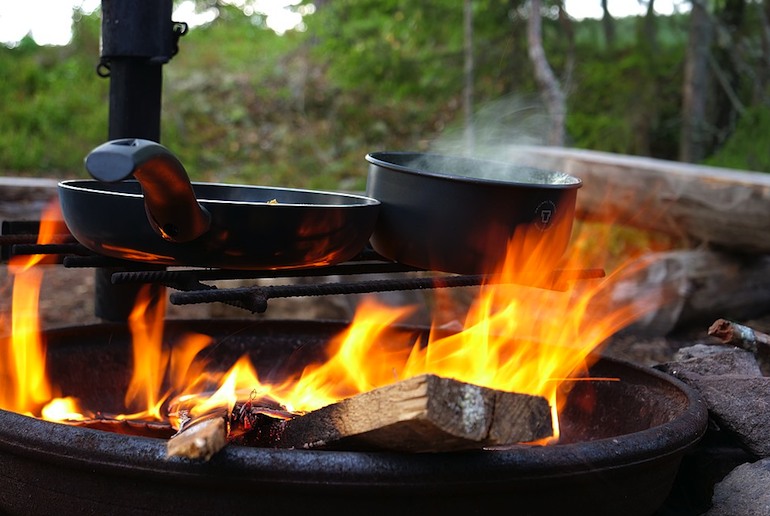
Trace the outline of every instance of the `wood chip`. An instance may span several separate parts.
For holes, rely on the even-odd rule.
[[[198,460],[207,461],[227,444],[227,432],[225,419],[221,417],[212,417],[192,424],[168,440],[167,445],[167,457],[180,457]]]

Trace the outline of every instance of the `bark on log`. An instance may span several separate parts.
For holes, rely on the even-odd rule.
[[[755,330],[747,326],[724,319],[718,319],[709,327],[708,334],[716,337],[724,344],[736,346],[756,354],[762,349],[766,350],[770,350],[770,335]]]
[[[770,335],[759,331],[745,325],[723,319],[718,319],[709,327],[708,332],[709,335],[717,338],[723,344],[735,346],[750,352],[755,356],[763,375],[770,376]]]
[[[438,452],[471,449],[538,440],[553,435],[549,403],[542,397],[494,390],[432,375],[421,375],[357,395],[298,417],[277,423],[269,434],[273,442],[264,444],[282,448],[327,449],[382,449],[413,452]]]
[[[663,233],[687,239],[693,244],[709,244],[719,248],[740,253],[770,254],[770,174],[687,164],[664,160],[592,151],[552,147],[520,146],[505,151],[505,159],[515,163],[557,170],[577,176],[584,182],[578,194],[576,217],[583,220],[619,224]]]

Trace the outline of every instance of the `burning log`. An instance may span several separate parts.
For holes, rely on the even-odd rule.
[[[206,461],[229,443],[243,444],[247,442],[242,436],[252,433],[259,434],[264,431],[269,431],[271,422],[288,419],[297,415],[287,411],[275,402],[266,398],[256,398],[252,396],[248,401],[238,403],[228,415],[224,410],[204,415],[190,420],[184,410],[174,407],[174,411],[181,416],[180,430],[167,441],[167,456]]]
[[[549,403],[541,397],[495,390],[427,374],[418,376],[360,394],[298,417],[274,423],[269,431],[262,432],[255,438],[263,445],[284,448],[325,449],[382,449],[410,452],[437,452],[470,449],[533,441],[552,436],[552,424]]]
[[[207,461],[216,453],[226,446],[228,433],[226,418],[216,415],[196,421],[185,427],[167,441],[167,457],[180,457]]]

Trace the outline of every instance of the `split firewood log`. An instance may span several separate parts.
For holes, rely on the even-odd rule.
[[[373,449],[412,452],[436,452],[475,449],[539,440],[553,435],[550,407],[544,397],[495,390],[433,375],[427,374],[418,376],[356,395],[306,414],[272,424],[269,431],[262,431],[258,437],[259,445],[286,448],[319,449]]]

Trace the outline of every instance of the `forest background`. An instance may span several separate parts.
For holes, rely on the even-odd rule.
[[[413,3],[403,0],[321,0],[296,6],[304,15],[301,26],[280,35],[269,29],[260,13],[213,0],[197,0],[197,9],[216,13],[215,21],[191,28],[179,41],[179,53],[165,66],[161,141],[180,157],[194,180],[363,191],[366,175],[365,154],[382,150],[415,150],[482,155],[493,159],[497,149],[512,145],[547,144],[770,172],[770,0],[694,0],[687,14],[657,15],[652,0],[639,0],[648,6],[647,16],[613,19],[606,8],[603,20],[574,20],[558,0],[437,0]],[[100,15],[74,12],[72,43],[59,47],[39,46],[29,37],[12,47],[0,46],[0,176],[87,177],[81,162],[90,149],[106,140],[109,80],[98,77]],[[536,62],[531,49],[541,44],[546,61]],[[563,130],[554,141],[554,122]]]

